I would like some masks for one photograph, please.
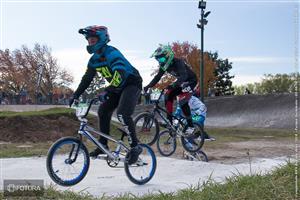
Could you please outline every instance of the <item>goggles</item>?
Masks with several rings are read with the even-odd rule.
[[[167,58],[163,56],[158,56],[160,57],[155,57],[156,60],[161,64],[162,63],[166,63],[167,62]]]

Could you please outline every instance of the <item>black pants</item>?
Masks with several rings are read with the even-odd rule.
[[[100,131],[108,135],[110,131],[110,123],[113,112],[117,107],[117,114],[118,120],[123,124],[124,128],[128,135],[128,139],[131,147],[137,146],[137,140],[133,120],[131,116],[133,113],[139,97],[142,90],[137,86],[133,85],[127,85],[120,94],[112,93],[108,94],[109,98],[107,101],[100,105],[98,111],[99,123]],[[107,145],[107,139],[103,137],[100,137],[99,141],[103,144]]]

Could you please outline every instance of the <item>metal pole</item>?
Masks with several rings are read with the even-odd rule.
[[[43,65],[39,64],[38,67],[38,76],[37,81],[36,96],[36,104],[37,104],[39,103],[38,99],[39,101],[38,97],[40,90],[40,85],[43,73]]]
[[[201,28],[201,56],[200,73],[200,89],[201,101],[204,102],[204,23],[202,23]],[[205,21],[204,20],[204,9],[201,9],[201,22]]]

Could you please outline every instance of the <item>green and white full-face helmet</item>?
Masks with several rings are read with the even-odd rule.
[[[160,45],[154,52],[151,56],[152,57],[154,57],[159,63],[160,68],[164,71],[166,71],[172,62],[172,61],[174,57],[174,53],[170,45]]]

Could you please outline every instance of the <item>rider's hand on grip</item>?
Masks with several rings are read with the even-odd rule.
[[[69,99],[69,106],[70,108],[73,104],[73,102],[76,106],[79,102],[78,98],[77,98],[73,96],[73,97]]]

